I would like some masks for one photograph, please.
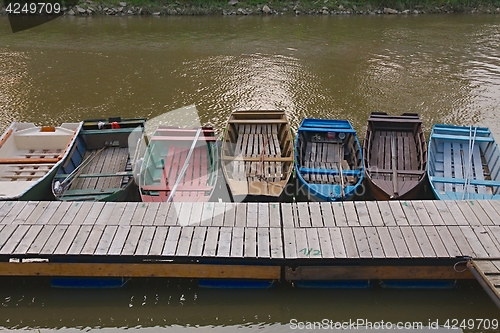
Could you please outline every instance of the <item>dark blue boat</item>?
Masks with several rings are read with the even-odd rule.
[[[340,201],[352,199],[355,194],[362,194],[363,190],[362,185],[364,174],[362,151],[354,129],[348,120],[311,119],[307,118],[302,121],[298,131],[295,143],[295,169],[299,194],[303,194],[313,201]]]

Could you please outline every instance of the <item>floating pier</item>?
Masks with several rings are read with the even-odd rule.
[[[379,280],[448,280],[481,278],[493,297],[500,301],[500,202],[483,200],[461,201],[361,201],[337,203],[159,203],[47,202],[0,202],[0,276],[165,277],[235,279],[261,279],[286,281]]]

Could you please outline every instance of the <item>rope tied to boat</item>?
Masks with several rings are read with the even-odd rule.
[[[466,271],[467,271],[467,266],[462,270],[458,270],[457,267],[460,264],[464,264],[466,265],[471,259],[471,257],[464,257],[465,260],[456,262],[453,266],[454,271],[458,273],[462,273]]]

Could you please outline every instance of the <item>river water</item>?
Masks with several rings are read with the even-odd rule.
[[[63,17],[36,28],[12,34],[6,17],[0,18],[0,131],[12,121],[32,121],[39,124],[50,124],[89,118],[115,116],[153,118],[171,110],[195,104],[201,123],[210,123],[220,130],[233,109],[285,109],[294,129],[305,116],[350,119],[362,139],[370,111],[385,111],[389,113],[417,112],[422,115],[427,135],[434,123],[487,125],[500,140],[500,15],[429,15],[424,16],[294,17],[100,17],[89,18]],[[302,290],[283,285],[270,290],[254,291],[206,290],[189,281],[133,280],[120,290],[90,291],[52,289],[47,279],[20,279],[0,279],[0,329],[10,331],[71,331],[116,332],[125,329],[143,332],[169,331],[182,332],[195,330],[232,332],[236,329],[247,331],[285,332],[291,330],[290,321],[320,321],[325,319],[337,322],[361,319],[370,321],[420,321],[426,326],[438,319],[441,326],[449,319],[500,319],[500,312],[476,283],[465,283],[452,290],[387,290],[377,286],[364,290]],[[483,326],[469,332],[486,332]]]

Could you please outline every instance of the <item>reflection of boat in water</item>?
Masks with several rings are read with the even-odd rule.
[[[135,160],[135,147],[139,140],[143,139],[144,124],[147,120],[143,118],[131,119],[111,118],[107,120],[102,119],[94,120],[85,120],[74,147],[71,151],[66,162],[61,165],[53,181],[52,188],[57,199],[65,201],[116,201],[124,198],[134,181],[132,170]]]
[[[46,200],[51,198],[50,183],[58,167],[64,163],[75,142],[76,137],[81,127],[81,123],[64,123],[60,126],[36,126],[32,123],[13,122],[0,138],[0,200]]]
[[[400,116],[391,116],[386,113],[374,112],[369,117],[364,143],[364,159],[367,183],[375,199],[380,200],[397,199],[415,199],[419,193],[426,179],[427,157],[427,146],[422,127],[422,121],[417,114],[404,113]]]
[[[295,169],[299,189],[299,193],[306,195],[312,201],[338,201],[351,199],[362,185],[363,175],[363,168],[361,148],[354,129],[348,120],[311,119],[305,118],[298,129],[295,145]]]
[[[500,185],[500,152],[491,132],[487,127],[472,127],[435,124],[432,130],[429,142],[428,159],[429,163],[428,174],[432,190],[438,199],[450,199],[454,200],[473,199],[500,199],[499,189]]]
[[[142,201],[174,202],[179,201],[202,202],[209,200],[214,190],[217,181],[218,167],[218,152],[215,133],[211,127],[190,128],[166,127],[159,127],[151,138],[141,167],[139,184]]]
[[[223,136],[222,149],[222,169],[229,189],[234,201],[276,200],[281,197],[293,171],[293,141],[287,118],[284,111],[268,111],[258,110],[256,111],[235,111],[230,116]]]

